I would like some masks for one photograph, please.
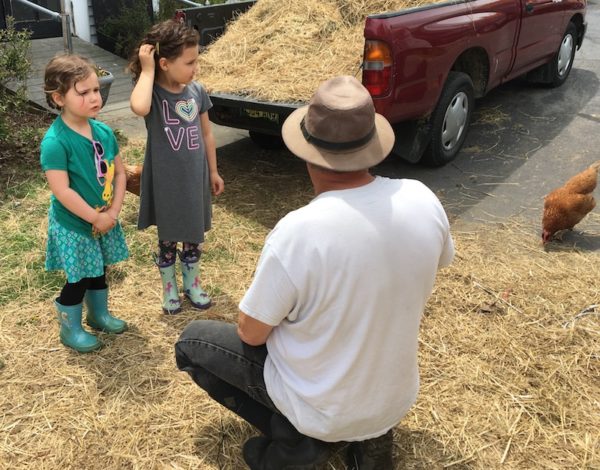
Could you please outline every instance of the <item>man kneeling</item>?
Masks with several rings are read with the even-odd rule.
[[[285,122],[281,133],[289,150],[305,162],[316,196],[309,204],[284,216],[268,235],[252,283],[239,305],[238,327],[222,322],[197,320],[187,326],[176,345],[176,361],[210,396],[262,431],[263,436],[251,438],[244,444],[243,458],[252,470],[314,469],[329,458],[329,442],[349,441],[347,463],[350,469],[392,469],[392,431],[415,402],[419,386],[417,358],[419,324],[427,299],[431,293],[438,268],[450,264],[455,253],[446,213],[436,196],[420,182],[407,179],[391,179],[372,175],[368,170],[389,155],[395,138],[387,119],[376,113],[369,93],[354,77],[340,76],[322,83],[308,105],[293,112]]]

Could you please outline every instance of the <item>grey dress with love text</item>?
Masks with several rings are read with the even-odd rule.
[[[191,81],[180,93],[169,92],[155,83],[153,89],[151,111],[145,118],[148,137],[142,174],[138,229],[143,229],[153,225],[157,226],[159,240],[182,241],[193,243],[200,243],[204,241],[204,233],[211,228],[211,197],[208,166],[200,119],[201,114],[208,111],[212,106],[209,96],[200,84]]]

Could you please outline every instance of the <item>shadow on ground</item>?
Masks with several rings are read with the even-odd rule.
[[[435,435],[426,431],[416,431],[398,425],[394,430],[394,456],[395,468],[385,470],[430,470],[451,467],[458,470],[468,470],[474,468],[468,458],[450,452]],[[233,417],[232,413],[224,410],[219,423],[207,423],[195,430],[198,437],[197,448],[198,456],[206,463],[221,469],[234,470],[241,468],[243,443],[248,439],[259,434],[250,426]],[[347,470],[346,457],[349,443],[339,442],[331,445],[329,458],[326,464],[321,465],[319,469]],[[211,441],[210,447],[211,451],[206,453],[207,439]]]
[[[532,200],[530,205],[540,205],[541,196],[535,193],[552,189],[546,186],[545,178],[534,188],[522,187],[517,183],[505,182],[532,158],[541,156],[544,161],[567,160],[576,149],[567,142],[563,144],[572,150],[556,156],[557,141],[575,118],[590,121],[594,116],[586,116],[582,109],[597,93],[600,83],[594,71],[574,68],[568,81],[561,87],[553,89],[530,84],[521,78],[499,87],[477,102],[473,124],[462,151],[454,161],[442,168],[429,168],[411,164],[389,157],[373,170],[375,174],[391,177],[405,177],[417,179],[428,185],[442,200],[451,218],[458,217],[485,199],[495,197],[492,193],[497,190],[521,192]],[[226,192],[216,201],[229,209],[252,218],[270,228],[283,215],[309,201],[313,193],[303,162],[293,156],[286,150],[260,150],[248,139],[243,139],[219,148],[219,164],[226,183]],[[567,165],[564,169],[566,179],[577,171]],[[541,167],[540,171],[556,175],[557,169]]]

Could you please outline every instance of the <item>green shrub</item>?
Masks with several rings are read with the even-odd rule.
[[[160,0],[159,4],[158,21],[164,21],[170,19],[174,17],[175,10],[182,8],[181,3],[176,0]]]
[[[127,3],[121,2],[120,7],[113,9],[119,13],[115,16],[111,16],[105,19],[102,24],[98,29],[99,32],[114,41],[115,53],[125,58],[129,58],[132,52],[152,24],[152,19],[149,14],[146,0],[135,0]]]
[[[4,141],[7,137],[6,120],[6,114],[25,98],[26,82],[31,69],[31,65],[28,55],[30,47],[30,43],[31,31],[17,31],[14,27],[14,18],[6,17],[6,29],[0,29],[0,141]],[[17,93],[10,91],[6,86],[8,82],[16,82],[17,86]]]

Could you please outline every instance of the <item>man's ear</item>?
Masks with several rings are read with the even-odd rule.
[[[58,107],[62,108],[64,105],[64,99],[63,95],[58,92],[53,92],[51,95],[51,97],[54,102]]]

